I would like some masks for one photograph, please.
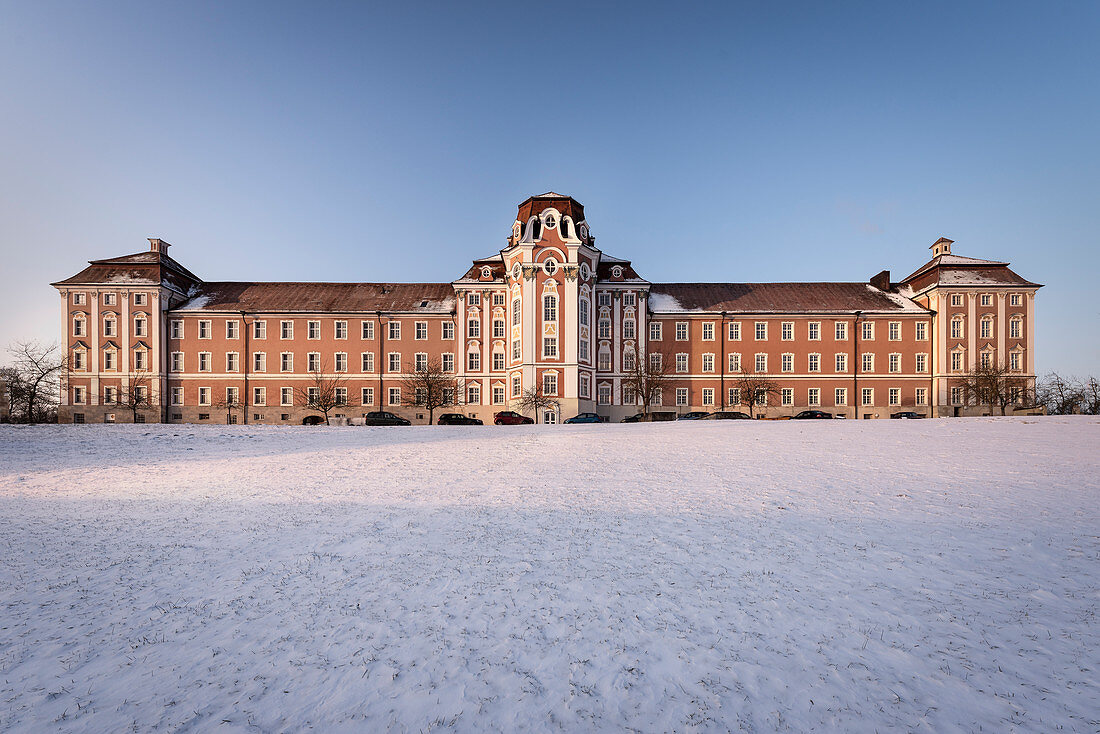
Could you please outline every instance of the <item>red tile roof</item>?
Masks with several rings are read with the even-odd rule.
[[[450,283],[314,283],[292,282],[206,282],[193,289],[190,299],[174,311],[239,311],[274,313],[305,312],[333,312],[337,313],[392,312],[451,313],[455,307],[454,290]]]
[[[897,292],[886,292],[864,283],[652,283],[648,308],[654,313],[701,312],[811,313],[868,311],[879,312],[927,312],[922,307]]]

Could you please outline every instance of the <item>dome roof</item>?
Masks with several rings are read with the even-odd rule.
[[[546,208],[555,208],[562,216],[568,216],[576,223],[584,222],[584,210],[582,205],[570,196],[560,194],[553,192],[546,193],[529,197],[520,204],[518,208],[517,220],[526,224],[530,217],[540,214]]]

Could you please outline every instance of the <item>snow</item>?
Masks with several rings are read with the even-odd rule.
[[[779,421],[523,427],[293,428],[234,426],[0,426],[0,728],[4,732],[200,731],[728,731],[1097,731],[1100,634],[1100,420],[1074,417],[804,422]]]
[[[654,313],[681,312],[685,310],[680,303],[674,296],[663,293],[650,292],[648,302],[650,311]]]
[[[927,313],[927,310],[911,300],[912,290],[908,287],[901,289],[897,293],[893,292],[885,291],[866,283],[866,288],[871,291],[886,298],[899,307],[898,310],[908,312],[916,312]]]
[[[199,294],[192,297],[186,302],[175,308],[176,311],[189,311],[200,310],[206,307],[211,301],[211,296],[208,294]]]

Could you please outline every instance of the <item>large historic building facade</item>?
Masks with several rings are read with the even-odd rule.
[[[478,260],[453,283],[273,283],[204,281],[167,254],[169,243],[151,238],[149,251],[92,262],[79,274],[53,284],[62,296],[62,323],[70,360],[62,379],[61,422],[124,422],[133,418],[120,404],[136,384],[149,391],[150,407],[139,410],[139,421],[292,424],[317,414],[296,396],[318,371],[342,377],[340,416],[352,418],[380,408],[425,423],[428,411],[408,404],[408,376],[430,361],[457,378],[456,411],[489,420],[496,411],[513,407],[523,391],[537,385],[561,405],[540,418],[551,421],[589,410],[615,420],[639,410],[626,378],[636,360],[668,360],[669,376],[653,410],[677,411],[734,409],[772,418],[815,407],[844,417],[881,418],[905,409],[938,416],[970,413],[960,378],[983,361],[1004,364],[1033,384],[1035,284],[1020,277],[1005,263],[952,255],[952,241],[942,238],[932,245],[932,260],[898,283],[885,270],[864,283],[653,283],[641,277],[628,262],[598,250],[580,202],[552,192],[522,202],[503,251]],[[750,396],[740,394],[739,376],[747,372],[769,376],[780,388],[763,403],[749,406]]]

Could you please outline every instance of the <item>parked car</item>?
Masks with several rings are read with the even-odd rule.
[[[704,415],[703,419],[712,420],[746,419],[751,420],[751,416],[743,412],[735,411],[717,411],[715,412]]]
[[[369,426],[410,426],[411,422],[407,419],[401,417],[387,411],[374,411],[367,413],[364,417],[364,425]]]
[[[683,414],[678,417],[678,420],[697,420],[707,418],[709,414],[707,411],[693,411]]]
[[[891,414],[891,419],[921,419],[925,417],[924,414],[913,411],[902,411]]]
[[[600,417],[597,413],[585,412],[564,420],[563,423],[568,424],[600,423],[601,421]]]
[[[437,425],[484,425],[482,420],[458,413],[446,413],[440,415],[437,421]]]
[[[805,410],[793,416],[793,419],[833,419],[833,414],[819,410]]]
[[[507,410],[495,413],[493,422],[497,425],[510,425],[533,424],[534,420],[514,411]]]
[[[644,413],[636,413],[636,414],[622,418],[620,422],[623,423],[631,423],[640,422],[644,419],[645,415]]]
[[[625,417],[620,422],[626,423],[643,422],[656,422],[675,421],[678,415],[673,411],[654,411],[648,413],[638,413],[634,415]]]

